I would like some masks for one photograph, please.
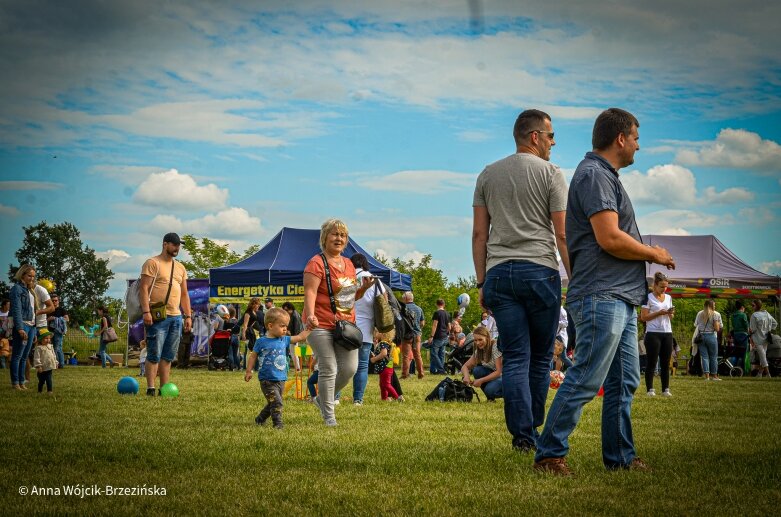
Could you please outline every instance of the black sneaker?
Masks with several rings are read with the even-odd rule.
[[[259,426],[263,426],[265,424],[265,420],[260,417],[262,416],[259,415],[255,417],[255,424]]]
[[[156,389],[153,387],[149,388],[147,388],[146,395],[151,396],[155,396],[156,392]]]
[[[513,449],[523,454],[527,454],[536,451],[536,446],[528,441],[522,440],[513,441]]]

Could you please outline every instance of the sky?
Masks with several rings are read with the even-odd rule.
[[[714,235],[752,267],[771,274],[781,274],[781,49],[781,3],[761,1],[601,1],[583,2],[446,0],[428,1],[196,1],[0,0],[0,265],[15,264],[25,225],[69,221],[78,227],[84,240],[116,273],[108,294],[121,297],[126,279],[136,278],[145,259],[160,252],[162,236],[170,231],[214,239],[238,252],[271,239],[282,227],[317,228],[330,216],[346,221],[351,236],[368,251],[410,261],[428,254],[451,281],[474,274],[471,256],[472,198],[476,177],[486,165],[516,152],[511,129],[519,112],[533,107],[551,114],[556,143],[550,158],[569,179],[590,145],[594,118],[604,109],[616,106],[634,113],[640,121],[640,150],[620,178],[632,197],[641,234]]]

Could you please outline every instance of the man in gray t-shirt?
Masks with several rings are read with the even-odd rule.
[[[564,230],[567,187],[563,174],[558,167],[549,162],[551,149],[555,142],[550,116],[538,110],[526,110],[518,116],[513,129],[516,153],[487,166],[477,179],[473,202],[474,220],[472,248],[481,305],[492,311],[498,328],[499,346],[503,356],[502,389],[505,401],[505,416],[513,447],[521,452],[530,452],[535,446],[536,428],[542,425],[549,383],[549,367],[558,323],[561,285],[556,254],[556,247],[568,272],[569,266]]]
[[[595,122],[592,137],[593,149],[578,166],[571,182],[568,198],[566,224],[572,271],[567,298],[568,311],[576,325],[575,365],[570,368],[551,405],[545,427],[538,439],[534,469],[561,475],[572,475],[565,459],[568,449],[568,438],[577,424],[583,407],[604,386],[602,414],[602,456],[607,469],[648,470],[648,466],[636,456],[631,427],[630,409],[634,393],[640,381],[637,335],[637,308],[646,292],[644,262],[649,261],[674,268],[675,264],[667,249],[642,245],[630,200],[619,179],[618,170],[632,164],[635,152],[639,149],[639,123],[633,115],[623,110],[612,108],[601,113]]]

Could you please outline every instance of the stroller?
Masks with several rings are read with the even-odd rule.
[[[231,337],[231,330],[221,330],[214,333],[209,340],[209,347],[208,370],[231,370],[233,366],[229,358]]]
[[[464,363],[466,363],[473,353],[474,345],[474,335],[470,332],[466,337],[463,347],[455,347],[448,345],[448,350],[446,351],[445,370],[448,374],[453,375],[460,371]]]

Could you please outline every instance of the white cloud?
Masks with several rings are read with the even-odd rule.
[[[105,251],[100,252],[96,252],[95,255],[99,258],[108,260],[109,264],[109,268],[113,269],[115,267],[128,261],[131,255],[124,250],[110,249]]]
[[[15,190],[57,190],[62,188],[65,186],[60,183],[37,181],[0,181],[0,191]]]
[[[730,204],[754,200],[754,194],[746,189],[742,188],[729,188],[719,193],[713,186],[708,187],[703,191],[702,196],[698,197],[697,192],[695,175],[688,169],[679,165],[671,164],[653,166],[645,175],[637,170],[621,175],[621,180],[633,202],[639,205],[646,205],[672,207],[680,208],[700,205],[723,204]]]
[[[678,165],[659,165],[648,170],[647,175],[635,170],[621,176],[621,181],[629,194],[633,203],[666,206],[687,206],[692,204],[696,197],[695,177],[691,171]]]
[[[11,206],[9,206],[0,203],[0,215],[7,217],[16,217],[22,213],[16,208]]]
[[[389,239],[384,240],[371,240],[366,242],[365,248],[374,255],[379,255],[388,258],[398,258],[405,262],[411,260],[415,263],[419,263],[426,254],[416,249],[414,245],[397,240]]]
[[[472,216],[466,217],[446,216],[410,217],[402,213],[369,213],[355,221],[349,222],[350,235],[368,236],[378,239],[397,239],[400,231],[416,238],[442,238],[466,236],[470,236],[472,229]]]
[[[755,197],[754,193],[743,188],[729,188],[721,192],[717,192],[714,187],[707,187],[704,192],[704,202],[710,204],[728,204],[748,201],[752,201]]]
[[[150,174],[139,186],[133,198],[138,203],[172,209],[190,209],[213,210],[224,207],[228,197],[228,190],[220,188],[213,184],[199,186],[191,176],[186,174],[180,174],[175,168],[164,172]]]
[[[482,142],[490,139],[494,136],[488,132],[480,131],[462,131],[457,133],[458,140],[469,142]]]
[[[151,224],[161,232],[175,231],[181,235],[186,234],[191,234],[198,238],[205,237],[214,239],[249,236],[263,233],[260,219],[250,215],[244,208],[232,207],[214,214],[209,214],[201,218],[184,220],[171,215],[158,215],[152,219]]]
[[[650,213],[638,218],[638,226],[642,234],[685,235],[700,233],[693,230],[711,228],[724,225],[734,224],[735,220],[731,214],[721,215],[710,214],[689,210],[667,209]]]
[[[443,170],[405,170],[383,176],[364,174],[358,175],[353,181],[342,181],[338,184],[345,186],[352,186],[374,190],[429,194],[440,192],[473,188],[477,177],[475,174],[461,173]]]
[[[162,167],[148,166],[125,165],[99,164],[90,168],[90,173],[104,176],[118,181],[126,185],[137,185],[144,181],[150,174],[164,172],[166,169]]]
[[[764,174],[776,174],[781,172],[781,145],[771,140],[762,139],[759,134],[741,129],[724,128],[720,131],[715,141],[704,143],[694,148],[680,150],[676,156],[676,162],[686,165],[694,165],[754,170]]]
[[[738,213],[739,220],[747,223],[753,226],[761,226],[773,223],[776,219],[775,215],[772,211],[765,207],[750,207],[741,209]]]
[[[773,274],[777,275],[781,274],[781,260],[772,261],[764,262],[760,263],[757,269],[767,274]]]

